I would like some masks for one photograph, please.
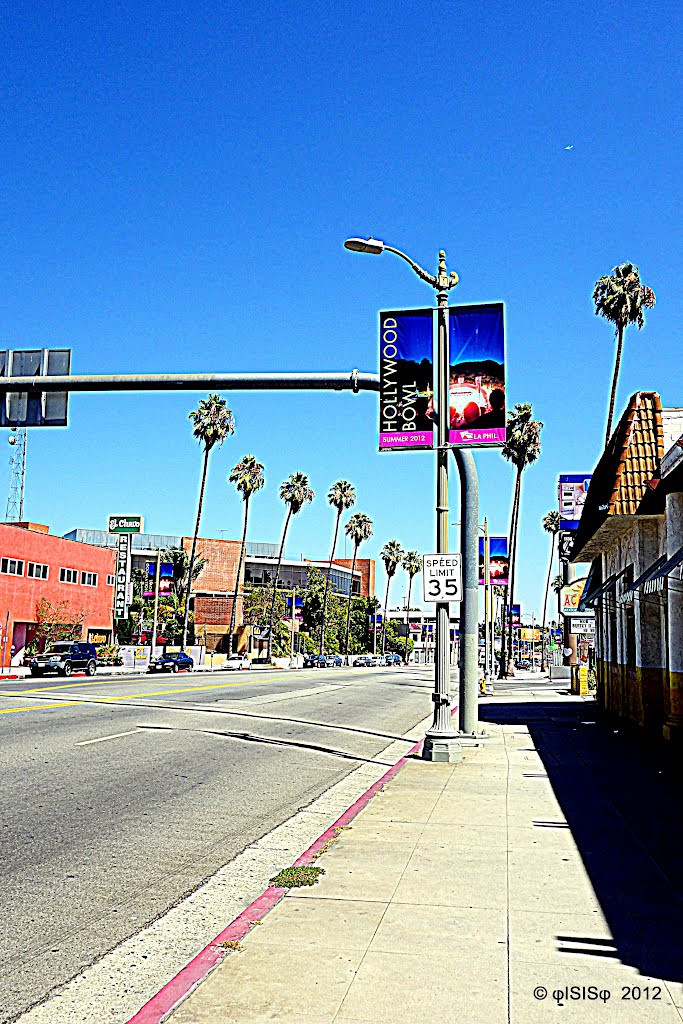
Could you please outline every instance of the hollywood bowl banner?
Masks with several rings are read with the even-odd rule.
[[[503,446],[506,440],[504,303],[491,303],[449,307],[450,387],[450,419],[449,442],[460,447]]]
[[[434,308],[380,312],[380,403],[379,450],[432,449],[434,424],[431,418],[432,406]]]
[[[509,586],[509,570],[508,537],[492,536],[489,539],[489,568],[490,584],[496,586]],[[484,550],[485,542],[484,537],[479,537],[479,585],[485,585],[485,554]]]

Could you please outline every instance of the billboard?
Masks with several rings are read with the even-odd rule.
[[[508,543],[507,537],[493,537],[489,538],[489,573],[491,585],[507,586],[509,582],[509,566]],[[484,568],[484,537],[479,537],[479,585],[485,585]]]
[[[506,440],[504,307],[502,302],[449,307],[450,419],[449,442],[462,447],[503,446]]]
[[[379,450],[430,449],[433,445],[432,399],[433,395],[433,352],[434,308],[380,312],[380,401]]]
[[[587,577],[582,577],[571,582],[562,587],[560,591],[560,611],[563,616],[577,616],[579,613],[579,604],[587,581]],[[591,612],[587,613],[587,618],[593,618],[593,613]]]
[[[591,480],[591,474],[564,474],[559,476],[558,490],[560,525],[560,530],[577,530],[583,509]]]

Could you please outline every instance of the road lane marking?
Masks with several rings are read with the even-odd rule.
[[[0,714],[9,714],[13,713],[38,711],[51,708],[76,706],[82,702],[77,701],[75,702],[60,702],[56,704],[36,705],[28,707],[24,707],[9,709],[4,709],[0,710]]]
[[[88,680],[81,683],[77,683],[61,684],[53,686],[45,686],[22,690],[12,691],[12,695],[18,696],[46,692],[50,693],[59,690],[88,686],[117,685],[116,677],[107,679],[99,680]],[[270,681],[280,681],[284,678],[291,678],[283,673],[274,673],[273,676],[269,676],[265,679],[255,681],[249,680],[245,680],[241,683],[231,683],[215,684],[215,686],[258,685]],[[136,681],[129,678],[123,678],[120,685]],[[182,690],[170,691],[171,692],[186,692]],[[138,682],[143,683],[142,678]],[[10,691],[5,691],[4,695]]]
[[[120,733],[89,740],[78,742],[74,745],[79,746],[103,742],[107,740],[133,735],[140,731],[137,727],[136,729]]]

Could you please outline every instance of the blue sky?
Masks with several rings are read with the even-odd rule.
[[[672,2],[626,9],[571,3],[549,5],[396,3],[390,6],[292,3],[264,14],[259,6],[215,3],[34,3],[5,11],[1,75],[4,111],[0,161],[3,337],[5,347],[72,347],[74,373],[378,369],[378,310],[431,305],[432,294],[397,257],[348,253],[341,244],[350,235],[374,234],[434,271],[440,247],[461,278],[451,302],[506,301],[508,401],[530,401],[544,425],[542,459],[524,475],[519,596],[526,613],[540,609],[549,548],[539,520],[556,502],[557,473],[591,470],[601,450],[615,347],[610,327],[592,313],[593,282],[619,262],[633,260],[658,297],[643,332],[627,331],[617,405],[639,388],[659,390],[665,405],[683,405],[681,362],[680,198],[680,8]],[[252,540],[278,540],[283,518],[278,485],[293,470],[308,472],[317,499],[291,527],[288,554],[326,555],[334,522],[324,495],[339,476],[355,482],[359,509],[375,520],[375,535],[363,553],[374,556],[389,537],[423,553],[434,548],[434,467],[430,452],[377,454],[377,396],[230,393],[238,431],[212,458],[202,530],[205,535],[239,537],[242,509],[225,477],[238,458],[250,451],[266,464],[267,488],[253,500]],[[69,429],[34,431],[29,438],[26,513],[60,533],[78,526],[103,527],[110,512],[142,513],[153,532],[190,533],[193,523],[201,459],[186,416],[201,395],[150,395],[72,397]],[[477,453],[482,507],[495,534],[507,532],[512,472],[496,451]],[[452,521],[459,520],[457,474],[452,473]],[[406,593],[400,572],[392,595]]]

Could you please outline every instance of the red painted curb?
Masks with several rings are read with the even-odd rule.
[[[4,679],[13,680],[20,678],[18,675],[0,675],[0,679]]]
[[[160,1024],[208,975],[228,954],[222,943],[239,941],[278,904],[288,891],[283,888],[270,886],[242,912],[133,1016],[124,1024]],[[378,791],[403,768],[410,756],[422,748],[424,740],[420,740],[362,795],[294,862],[294,867],[310,864],[318,853],[335,835],[335,830],[343,827],[361,811]]]

